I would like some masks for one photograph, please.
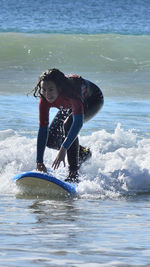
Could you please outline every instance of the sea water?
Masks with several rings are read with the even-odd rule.
[[[150,81],[149,75],[150,71],[150,4],[148,0],[140,1],[104,1],[100,0],[90,1],[79,0],[75,1],[56,0],[46,1],[5,1],[1,0],[0,29],[0,171],[0,215],[1,219],[0,236],[0,266],[143,266],[150,266],[150,203],[150,93],[149,89]],[[79,136],[80,143],[90,148],[92,152],[92,158],[82,165],[80,172],[81,182],[77,188],[78,196],[71,199],[59,200],[36,196],[31,197],[23,196],[18,196],[19,190],[11,180],[18,173],[35,170],[36,146],[38,127],[38,101],[30,93],[35,86],[42,71],[56,66],[65,73],[75,73],[97,84],[102,89],[105,101],[102,110],[90,121],[84,124]],[[57,171],[52,170],[51,166],[58,152],[47,148],[45,152],[45,163],[51,173],[63,180],[67,174],[67,168],[62,165]],[[50,122],[56,113],[57,109],[50,109]]]

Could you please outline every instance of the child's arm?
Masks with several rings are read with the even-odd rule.
[[[46,145],[48,132],[48,127],[46,126],[44,127],[40,126],[39,128],[37,140],[37,163],[43,163],[43,157]]]
[[[58,168],[62,160],[64,163],[64,167],[65,165],[65,159],[66,153],[69,148],[70,147],[77,136],[83,124],[83,114],[79,114],[77,115],[73,115],[73,122],[68,134],[60,149],[58,154],[52,165],[53,168],[56,169]]]
[[[40,171],[47,172],[46,168],[43,162],[44,153],[47,141],[48,129],[47,125],[46,127],[44,127],[40,126],[39,129],[37,141],[37,162],[36,160],[37,164],[37,170]]]
[[[37,170],[40,171],[47,172],[47,170],[43,162],[44,153],[47,141],[48,133],[49,114],[49,106],[47,106],[46,100],[40,99],[39,106],[39,128],[37,140],[37,158],[36,163],[37,161]]]
[[[71,126],[67,136],[62,145],[62,146],[68,150],[78,135],[79,132],[82,127],[84,118],[84,115],[82,114],[77,114],[79,115],[74,114],[73,117],[73,122]]]

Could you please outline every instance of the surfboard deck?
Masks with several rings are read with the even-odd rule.
[[[15,181],[17,186],[21,189],[22,193],[27,194],[40,196],[41,195],[47,195],[50,197],[57,197],[74,196],[77,194],[76,187],[76,185],[65,182],[51,175],[38,172],[27,172],[19,174],[12,178],[12,181]]]

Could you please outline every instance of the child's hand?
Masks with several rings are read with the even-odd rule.
[[[58,168],[62,160],[64,164],[64,168],[65,166],[65,158],[67,150],[62,146],[61,147],[57,156],[52,165],[52,168],[54,168],[54,170]]]
[[[43,164],[45,163],[37,163],[36,170],[42,172],[47,173],[47,169],[45,165]]]

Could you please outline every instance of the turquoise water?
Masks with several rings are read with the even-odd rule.
[[[0,31],[5,32],[51,33],[82,33],[86,34],[97,33],[109,33],[132,34],[150,34],[150,15],[149,17],[150,9],[149,0],[121,0],[117,1],[107,0],[95,0],[91,1],[87,0],[75,0],[77,1],[69,0],[42,0],[32,1],[25,0],[21,1],[11,0],[1,0],[0,3],[1,7],[0,24]]]
[[[115,201],[109,200],[102,201],[91,199],[81,199],[63,202],[47,200],[35,200],[15,199],[14,196],[4,196],[1,200],[1,211],[5,216],[1,225],[2,232],[1,233],[1,265],[4,266],[93,266],[148,266],[150,249],[149,244],[149,200],[148,196],[137,197],[131,200],[127,200],[123,199]]]
[[[0,213],[1,221],[0,234],[1,238],[0,247],[0,266],[67,266],[71,267],[80,266],[119,266],[150,266],[150,232],[149,228],[150,190],[150,101],[149,84],[150,62],[150,30],[149,1],[96,1],[51,1],[1,1],[0,30],[0,169],[1,176],[0,191]],[[104,94],[105,102],[102,110],[90,121],[84,125],[79,136],[81,144],[90,147],[92,154],[92,158],[80,168],[80,174],[81,182],[77,188],[78,196],[74,198],[61,200],[51,199],[46,196],[22,196],[20,191],[10,179],[20,172],[35,170],[36,146],[36,140],[38,128],[38,100],[31,95],[25,95],[34,88],[41,71],[52,67],[60,68],[63,72],[79,74],[100,86]],[[67,168],[62,166],[56,171],[52,170],[51,165],[58,152],[47,148],[45,152],[45,162],[51,173],[64,180],[67,174]],[[51,109],[50,116],[51,120],[56,113],[56,109]]]
[[[15,184],[11,182],[11,178],[18,173],[35,169],[36,147],[36,137],[38,129],[38,101],[31,97],[14,94],[7,94],[0,97],[1,103],[0,113],[1,120],[0,141],[1,159],[0,163],[1,181],[0,189],[1,203],[0,213],[1,221],[0,265],[5,266],[103,266],[117,266],[130,264],[130,266],[149,264],[149,226],[150,176],[149,159],[150,153],[149,118],[149,101],[145,100],[132,100],[105,98],[105,105],[102,111],[90,122],[85,124],[80,134],[80,143],[91,148],[93,157],[80,169],[80,176],[81,182],[77,188],[78,196],[72,199],[60,200],[51,199],[47,196],[22,196]],[[57,152],[47,149],[45,155],[45,163],[50,169]],[[51,173],[63,180],[67,174],[67,168],[62,167],[54,172],[51,168]],[[57,110],[50,113],[52,118]]]

